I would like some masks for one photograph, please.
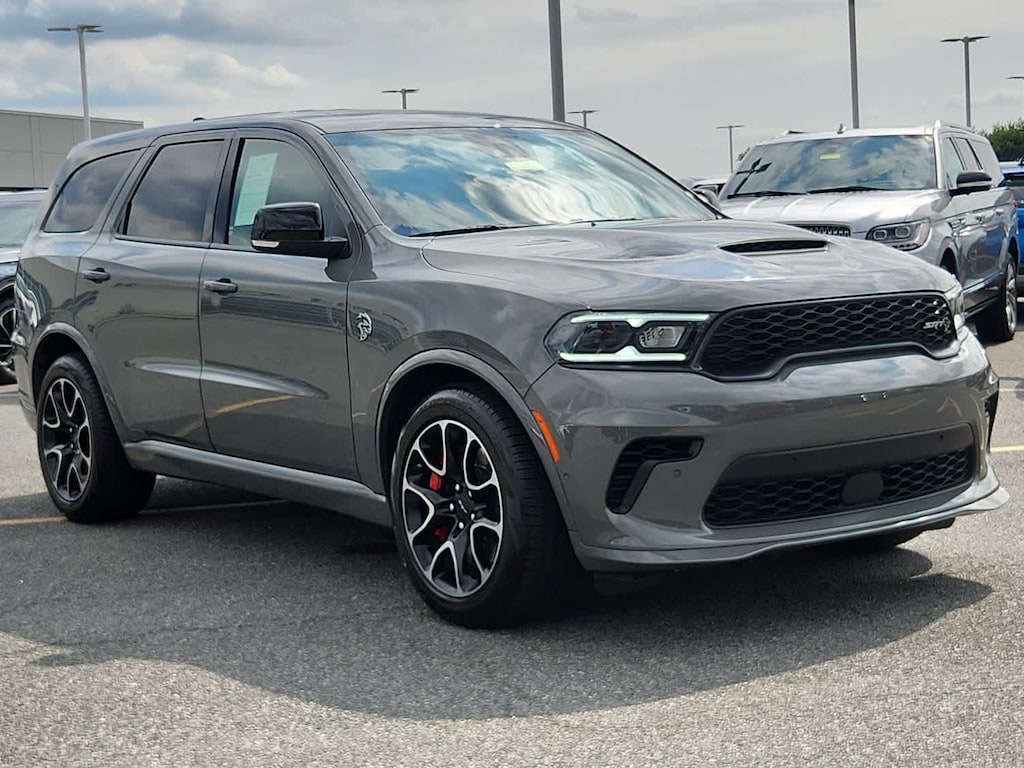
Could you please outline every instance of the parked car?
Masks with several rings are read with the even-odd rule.
[[[967,129],[940,124],[916,128],[843,130],[839,132],[790,134],[758,144],[747,155],[720,195],[722,210],[733,218],[780,221],[826,235],[870,240],[917,255],[926,262],[942,266],[957,277],[964,289],[966,313],[976,318],[977,331],[986,341],[1007,341],[1013,337],[1017,320],[1017,276],[1020,257],[1017,220],[1011,193],[1001,185],[1001,169],[988,139]]]
[[[1014,198],[1014,204],[1016,208],[1018,224],[1018,232],[1024,231],[1024,159],[1016,162],[1005,162],[1000,164],[1003,177],[1006,184]]]
[[[14,382],[12,335],[15,321],[14,279],[20,247],[27,236],[44,193],[40,191],[0,193],[0,385],[10,384]]]
[[[430,607],[457,624],[493,626],[523,621],[562,603],[588,572],[645,570],[744,558],[771,550],[840,541],[865,549],[890,548],[965,514],[999,507],[1006,499],[989,459],[988,441],[997,407],[998,381],[980,344],[964,325],[962,289],[949,273],[880,245],[824,238],[781,225],[730,221],[652,165],[598,134],[561,123],[487,115],[402,112],[298,112],[220,119],[109,136],[74,148],[60,171],[20,260],[15,364],[21,404],[37,435],[39,460],[52,502],[70,519],[90,524],[137,514],[159,474],[213,481],[338,510],[392,528],[408,576]]]

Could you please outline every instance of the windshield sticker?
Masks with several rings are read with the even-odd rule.
[[[826,153],[819,156],[819,160],[825,161],[828,160],[837,160],[841,159],[841,153]]]
[[[256,212],[266,204],[278,153],[249,156],[241,188],[233,226],[247,226],[253,223]]]

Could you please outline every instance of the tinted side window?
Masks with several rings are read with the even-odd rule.
[[[99,215],[141,152],[132,151],[97,159],[82,166],[73,173],[61,190],[43,226],[43,231],[51,233],[81,232],[91,229],[95,224]]]
[[[954,140],[965,166],[967,171],[982,171],[982,165],[967,139],[957,136]]]
[[[197,242],[207,242],[212,212],[212,201],[220,175],[223,140],[170,145],[162,148],[148,169],[128,205],[123,231],[128,236],[148,239]]]
[[[986,141],[970,139],[970,143],[982,165],[983,169],[993,180],[993,186],[999,185],[1002,179],[1002,172],[997,158],[991,145]]]
[[[960,158],[951,138],[947,136],[942,139],[941,150],[944,171],[946,179],[946,185],[949,190],[955,188],[957,176],[966,169]]]
[[[228,244],[251,247],[251,228],[257,209],[268,204],[294,202],[315,202],[320,204],[328,229],[333,205],[331,189],[325,179],[323,171],[314,167],[299,149],[285,142],[275,140],[253,139],[244,142],[233,182],[232,201],[228,226]]]

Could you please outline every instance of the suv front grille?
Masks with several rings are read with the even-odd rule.
[[[710,375],[725,379],[762,378],[774,375],[788,360],[799,357],[889,346],[915,346],[935,355],[948,349],[957,339],[953,319],[945,298],[937,295],[892,295],[888,296],[781,305],[767,305],[740,309],[724,314],[709,332],[708,339],[697,355],[696,365]]]
[[[831,515],[863,508],[911,500],[955,488],[968,482],[973,474],[973,447],[969,446],[956,451],[921,459],[879,467],[872,471],[881,476],[882,490],[880,495],[869,503],[849,503],[844,497],[844,489],[854,476],[864,474],[863,470],[797,477],[778,480],[760,480],[748,482],[722,483],[716,486],[706,503],[703,514],[705,522],[712,527],[721,528],[790,521]]]
[[[797,225],[804,229],[818,234],[837,237],[851,237],[851,227],[844,225]]]

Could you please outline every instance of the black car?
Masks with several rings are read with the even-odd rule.
[[[35,218],[39,205],[45,194],[43,191],[0,193],[0,385],[14,383],[11,335],[14,329],[15,314],[13,285],[18,256]]]

